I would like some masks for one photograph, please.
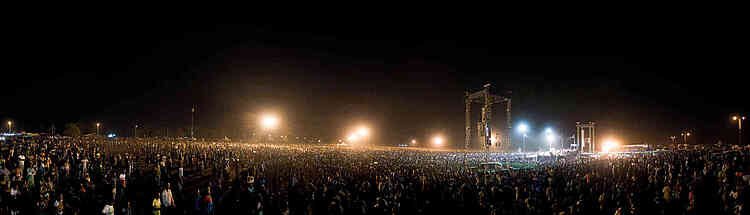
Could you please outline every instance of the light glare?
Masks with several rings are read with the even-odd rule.
[[[369,130],[365,127],[361,127],[358,131],[357,133],[362,136],[367,136],[369,134]]]
[[[606,140],[602,148],[602,151],[605,152],[609,152],[615,149],[619,145],[616,141],[612,140]]]
[[[352,141],[356,141],[358,137],[357,135],[351,135],[346,139],[351,142]]]
[[[276,117],[269,115],[265,116],[264,116],[262,120],[262,125],[266,128],[273,128],[277,125],[278,121]]]
[[[523,133],[524,133],[526,132],[528,128],[526,124],[523,124],[519,125],[519,131]]]
[[[433,142],[437,145],[442,145],[444,141],[442,137],[438,136],[433,138]]]

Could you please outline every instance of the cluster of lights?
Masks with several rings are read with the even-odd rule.
[[[550,150],[552,150],[552,145],[554,144],[558,137],[553,131],[551,128],[546,128],[544,132],[544,135],[546,140],[550,146]],[[528,137],[527,133],[529,129],[527,125],[522,123],[518,127],[518,131],[523,134],[522,135],[524,139],[524,143],[525,142],[525,138]]]

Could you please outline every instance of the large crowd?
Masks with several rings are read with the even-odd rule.
[[[518,214],[749,214],[750,189],[746,189],[750,181],[750,152],[747,148],[731,150],[692,150],[666,151],[597,157],[575,156],[548,156],[529,158],[500,153],[456,152],[289,144],[253,144],[224,141],[199,141],[163,138],[124,139],[36,137],[32,138],[10,138],[0,143],[2,148],[0,164],[0,214],[150,214],[163,215],[192,214]],[[534,163],[534,168],[515,169],[511,168],[489,173],[472,168],[489,161]]]

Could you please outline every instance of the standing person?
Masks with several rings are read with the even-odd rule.
[[[152,201],[152,207],[153,215],[161,215],[161,208],[162,204],[160,200],[159,195],[157,192],[154,196],[154,198]]]
[[[35,176],[37,172],[36,170],[36,166],[32,166],[28,168],[27,169],[27,177],[26,181],[27,189],[29,190],[33,190],[35,187],[35,181],[34,176]]]
[[[201,201],[202,197],[200,192],[200,188],[199,190],[198,188],[196,196],[194,203],[194,212],[196,213],[200,213],[202,211],[201,208]]]
[[[202,212],[201,214],[206,215],[212,215],[213,213],[214,206],[213,199],[211,195],[211,191],[210,187],[211,186],[207,187],[206,193],[203,199],[201,204]]]
[[[172,193],[171,188],[171,184],[167,183],[161,194],[161,201],[164,207],[163,209],[165,215],[168,214],[171,209],[175,207],[174,199]]]

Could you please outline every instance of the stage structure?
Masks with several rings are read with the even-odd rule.
[[[588,121],[590,122],[576,122],[576,126],[575,145],[571,146],[579,152],[590,153],[596,153],[596,126],[595,122]]]
[[[492,146],[499,150],[503,150],[509,147],[511,142],[510,136],[511,124],[511,104],[510,91],[508,91],[508,95],[503,96],[493,95],[490,92],[490,84],[485,84],[483,89],[477,92],[471,93],[467,91],[465,93],[465,117],[466,121],[465,128],[465,149],[469,149],[471,144],[472,135],[471,126],[472,128],[471,117],[471,103],[477,103],[482,104],[481,113],[481,118],[477,125],[477,138],[479,138],[481,144],[486,151],[489,151]],[[496,137],[494,146],[491,139],[493,133],[489,122],[492,120],[492,108],[494,104],[498,104],[500,103],[505,103],[506,119],[506,128],[501,137]]]

